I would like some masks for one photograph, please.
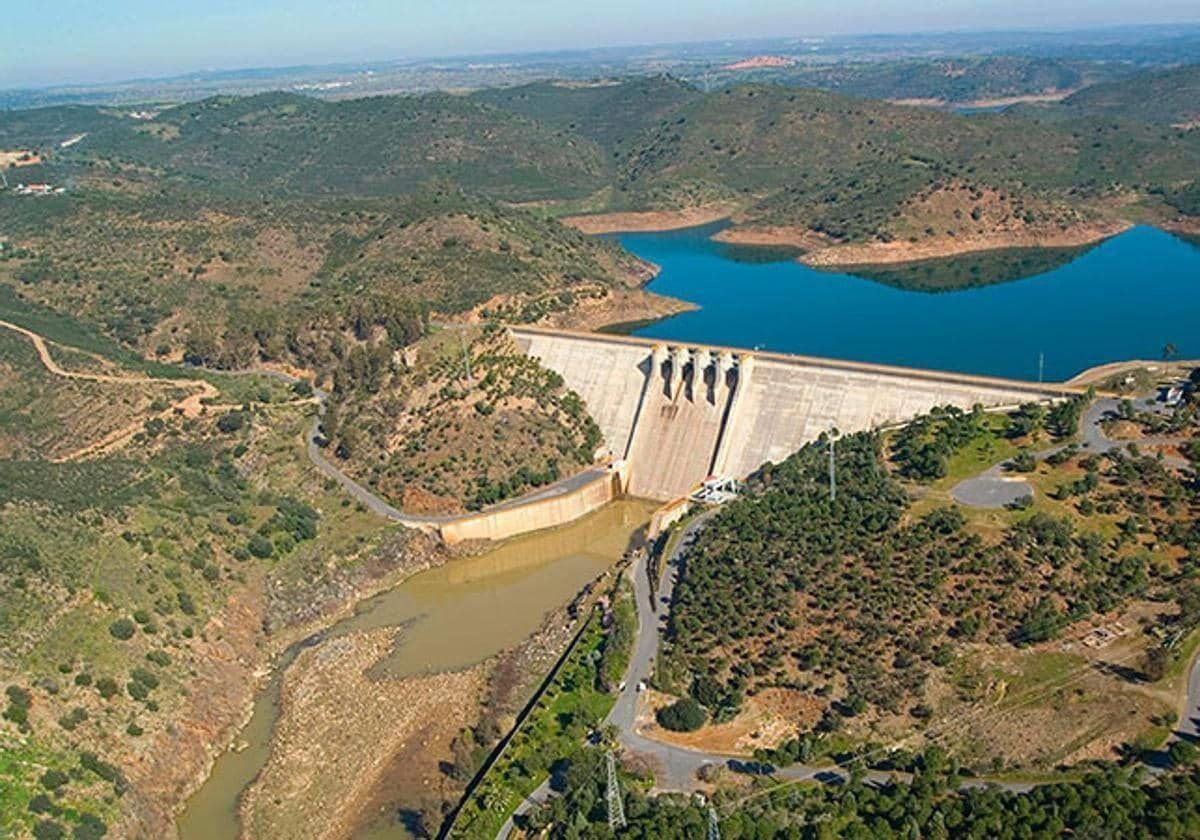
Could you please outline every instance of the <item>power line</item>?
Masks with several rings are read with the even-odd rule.
[[[468,383],[473,382],[473,377],[471,367],[471,361],[469,348],[464,331],[460,330],[459,333],[464,360],[465,372]]]

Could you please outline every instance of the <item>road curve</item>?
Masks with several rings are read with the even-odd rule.
[[[321,444],[320,427],[330,395],[321,389],[314,388],[317,410],[305,441],[307,456],[316,468],[327,477],[335,481],[358,502],[375,514],[410,528],[431,531],[441,525],[471,518],[479,512],[441,516],[428,516],[408,514],[390,504],[350,477],[325,457]],[[209,382],[202,379],[112,375],[65,370],[55,361],[49,351],[47,340],[37,333],[8,321],[0,320],[0,327],[11,330],[27,338],[33,345],[43,366],[52,374],[65,378],[115,384],[164,384],[191,389],[197,392],[162,414],[167,417],[176,406],[216,396],[220,391]],[[482,512],[489,512],[521,506],[571,492],[597,479],[607,472],[606,467],[592,467],[519,497],[485,508]],[[213,374],[227,376],[262,376],[291,384],[304,381],[299,377],[273,369],[256,367],[236,370],[210,370]],[[95,443],[69,457],[100,454]],[[112,442],[104,441],[105,448]],[[124,435],[127,430],[118,430]]]

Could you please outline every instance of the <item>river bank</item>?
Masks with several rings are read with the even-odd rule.
[[[493,716],[498,732],[566,639],[569,626],[559,609],[620,557],[649,516],[646,503],[621,500],[564,528],[520,538],[475,555],[452,558],[439,548],[423,573],[419,563],[390,587],[378,586],[374,596],[354,598],[355,606],[318,634],[281,633],[281,637],[307,639],[302,646],[291,648],[259,692],[252,694],[248,728],[233,728],[225,743],[237,743],[239,751],[224,752],[179,818],[180,837],[229,840],[239,835],[239,820],[257,836],[276,836],[276,821],[292,825],[295,809],[279,805],[301,798],[326,804],[310,813],[305,831],[320,829],[324,836],[343,837],[382,818],[429,809],[435,814],[456,795],[455,784],[440,773],[455,735],[484,717]]]
[[[729,217],[736,207],[729,204],[717,204],[671,210],[636,211],[564,216],[559,221],[584,233],[595,235],[630,232],[657,232],[675,230],[709,224]]]
[[[188,710],[174,727],[158,737],[149,753],[152,758],[144,768],[144,782],[131,775],[133,791],[145,792],[146,808],[130,809],[140,817],[129,825],[140,829],[143,836],[204,836],[187,831],[187,810],[196,807],[194,796],[206,785],[218,763],[242,753],[258,701],[289,658],[289,650],[353,615],[357,604],[395,587],[417,573],[442,565],[450,557],[432,537],[397,527],[392,536],[356,562],[335,568],[300,588],[281,580],[257,579],[231,598],[225,610],[210,620],[202,638],[220,637],[208,656],[201,656],[195,677],[188,686]],[[269,726],[262,735],[270,737]]]

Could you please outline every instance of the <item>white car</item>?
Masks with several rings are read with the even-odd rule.
[[[636,686],[636,691],[640,693],[646,689],[646,685],[644,681],[639,681]]]

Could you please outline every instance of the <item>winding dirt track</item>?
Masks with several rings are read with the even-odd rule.
[[[204,402],[216,398],[220,392],[212,383],[202,379],[119,375],[67,370],[59,365],[51,354],[48,341],[39,334],[10,322],[0,320],[0,326],[20,334],[30,341],[44,367],[52,374],[68,379],[126,385],[159,385],[186,389],[192,392],[173,402],[165,409],[154,414],[152,418],[168,419],[173,416],[192,418],[199,416],[207,410],[218,411],[234,409],[239,406]],[[72,452],[52,459],[56,463],[71,461],[107,454],[123,446],[145,427],[146,418],[115,430],[103,437]],[[315,397],[281,403],[272,403],[269,407],[291,406],[316,402]],[[86,354],[102,362],[108,361],[93,353]],[[76,352],[86,352],[73,347]]]

